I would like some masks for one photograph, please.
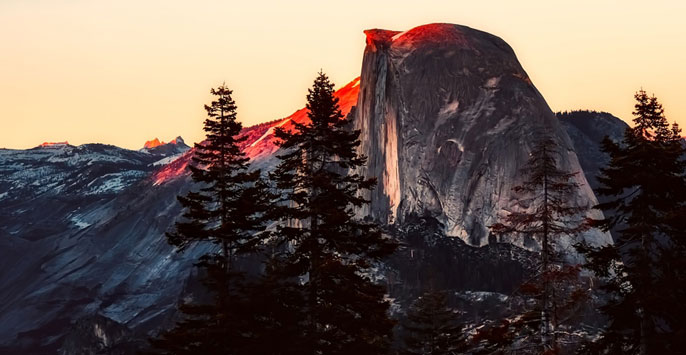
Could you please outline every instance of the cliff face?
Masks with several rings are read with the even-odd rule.
[[[366,31],[367,43],[364,55],[356,113],[356,127],[362,131],[362,152],[370,158],[365,174],[377,177],[379,183],[370,196],[372,203],[370,209],[362,212],[387,222],[401,222],[411,214],[432,214],[442,222],[448,235],[460,237],[472,245],[483,245],[488,242],[489,226],[493,224],[515,204],[512,187],[522,182],[521,171],[536,140],[548,134],[563,148],[558,162],[565,170],[581,172],[581,168],[570,139],[519,63],[512,49],[500,38],[467,27],[449,24],[431,24],[401,32],[374,29]],[[579,174],[576,179],[583,186],[574,202],[580,205],[594,205],[596,200],[583,175]],[[611,242],[608,234],[593,231],[583,237],[596,244]]]

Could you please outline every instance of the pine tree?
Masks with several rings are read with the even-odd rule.
[[[402,352],[409,355],[448,355],[462,353],[466,348],[466,337],[462,331],[462,327],[457,321],[458,313],[448,306],[446,292],[431,291],[425,293],[414,302],[407,311],[406,320],[401,324],[404,334],[403,341],[405,346]]]
[[[557,311],[564,308],[560,303],[560,294],[566,294],[571,297],[575,291],[560,287],[569,280],[561,280],[557,276],[569,276],[569,266],[564,264],[557,251],[561,238],[575,235],[587,229],[585,213],[589,207],[571,204],[579,186],[573,179],[576,174],[560,170],[555,157],[560,154],[558,145],[549,137],[538,142],[533,149],[523,173],[527,180],[522,185],[516,186],[513,190],[519,197],[517,204],[518,211],[513,212],[506,216],[503,222],[491,226],[491,231],[499,235],[514,234],[535,237],[541,246],[539,272],[533,280],[524,285],[525,295],[534,296],[538,302],[535,308],[539,316],[529,313],[528,317],[533,319],[527,324],[539,324],[538,339],[542,353],[552,353],[558,350],[556,327],[560,321]]]
[[[200,242],[210,242],[221,246],[221,251],[218,256],[227,271],[231,269],[233,257],[237,254],[255,251],[259,245],[260,238],[255,237],[257,232],[264,230],[264,216],[269,206],[269,195],[266,189],[266,185],[261,179],[259,170],[249,171],[249,158],[240,150],[240,144],[246,137],[240,137],[242,126],[236,119],[236,106],[231,96],[232,91],[223,85],[210,91],[217,99],[205,107],[208,117],[204,122],[205,142],[195,144],[195,151],[189,168],[194,182],[203,185],[198,191],[191,191],[185,196],[179,196],[178,200],[185,209],[183,220],[176,223],[176,232],[167,233],[168,242],[182,251],[190,245]]]
[[[302,330],[304,323],[306,309],[302,295],[303,290],[299,280],[287,277],[283,270],[285,266],[280,258],[272,257],[267,260],[264,271],[258,280],[250,285],[248,295],[250,301],[243,310],[250,315],[250,325],[246,328],[248,341],[245,346],[253,354],[278,355],[299,355],[308,353],[307,345],[309,339],[305,339]]]
[[[279,275],[282,286],[286,285],[289,292],[298,289],[300,297],[290,297],[291,307],[301,310],[302,318],[297,321],[303,334],[293,341],[303,354],[381,354],[387,352],[393,324],[386,314],[389,306],[384,299],[384,288],[373,283],[368,274],[371,264],[394,252],[395,244],[382,236],[380,229],[373,223],[359,221],[355,216],[355,210],[369,202],[360,196],[360,191],[371,189],[376,182],[358,174],[356,169],[366,163],[366,158],[357,153],[359,131],[349,130],[350,120],[342,117],[337,98],[333,95],[333,85],[324,73],[319,73],[312,88],[308,90],[307,103],[309,123],[296,123],[293,132],[278,128],[275,133],[284,152],[278,156],[280,163],[270,176],[281,194],[281,203],[275,213],[281,222],[274,236],[285,247],[275,256],[278,266],[273,272]]]
[[[249,171],[249,159],[241,151],[239,145],[245,138],[240,137],[242,126],[236,119],[236,106],[231,96],[232,91],[223,85],[210,91],[217,99],[205,107],[208,117],[205,121],[206,140],[196,145],[190,168],[192,179],[200,189],[177,198],[185,210],[182,219],[176,223],[175,231],[167,234],[168,241],[180,251],[199,243],[211,243],[217,245],[218,252],[208,253],[202,257],[197,265],[201,266],[206,274],[204,282],[214,299],[210,304],[181,304],[180,311],[186,316],[175,327],[150,342],[161,354],[237,354],[246,341],[243,329],[250,318],[244,311],[246,302],[242,273],[234,266],[236,255],[258,251],[262,240],[261,233],[265,228],[270,196],[258,170]]]
[[[686,164],[678,126],[674,124],[670,129],[661,105],[654,96],[650,97],[642,90],[635,94],[634,127],[627,129],[621,145],[606,138],[603,142],[603,150],[611,156],[609,165],[601,170],[599,194],[611,197],[609,201],[596,207],[605,211],[606,219],[597,224],[604,228],[613,231],[615,244],[597,248],[580,244],[579,248],[588,258],[587,267],[607,282],[601,288],[607,293],[608,301],[600,310],[609,317],[609,324],[598,341],[590,345],[588,351],[633,354],[659,354],[678,353],[684,349],[675,345],[683,342],[685,315],[683,301],[685,284],[683,275],[686,237],[680,217],[675,217],[675,211],[682,211],[686,205]]]

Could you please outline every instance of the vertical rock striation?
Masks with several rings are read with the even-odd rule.
[[[369,214],[383,222],[401,222],[411,214],[431,214],[443,222],[447,235],[459,237],[473,245],[488,244],[489,226],[508,213],[516,198],[511,189],[521,182],[521,170],[535,141],[545,135],[551,135],[563,149],[559,162],[565,170],[582,172],[568,136],[519,63],[512,49],[498,37],[463,26],[448,24],[429,24],[403,32],[374,29],[365,31],[367,42],[364,54],[356,113],[356,128],[361,130],[361,150],[370,160],[365,174],[377,177],[379,183],[370,196],[372,203],[362,214]],[[593,205],[597,201],[581,172],[576,178],[583,186],[576,199],[579,205]],[[610,235],[591,230],[583,237],[594,243],[610,243]],[[523,239],[515,239],[515,243],[524,244]]]

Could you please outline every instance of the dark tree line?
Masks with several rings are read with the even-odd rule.
[[[686,296],[686,230],[684,226],[686,199],[686,151],[680,136],[681,131],[676,124],[668,125],[661,103],[641,90],[635,96],[634,127],[627,129],[622,142],[614,142],[606,138],[603,142],[603,150],[611,156],[610,164],[603,169],[599,180],[603,185],[597,193],[609,197],[609,201],[598,206],[608,217],[596,224],[602,228],[613,231],[615,244],[601,247],[578,246],[588,259],[587,267],[606,282],[601,286],[609,300],[600,310],[608,317],[609,324],[602,332],[599,340],[587,346],[584,351],[590,353],[657,354],[682,354],[686,345],[686,307],[684,303]]]

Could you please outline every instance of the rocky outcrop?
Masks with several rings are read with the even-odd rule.
[[[356,127],[361,130],[361,150],[370,159],[364,174],[377,177],[379,183],[370,196],[372,202],[370,208],[362,212],[388,223],[401,222],[409,215],[430,213],[442,222],[448,235],[459,237],[475,246],[488,244],[489,227],[510,210],[515,198],[511,188],[521,182],[521,171],[536,140],[549,135],[563,148],[558,162],[564,170],[581,171],[571,140],[519,63],[512,49],[498,37],[463,26],[448,24],[430,24],[402,32],[375,29],[366,31],[367,41],[362,67],[360,90],[356,111]],[[578,205],[593,205],[597,201],[582,174],[576,177],[582,188],[574,200]],[[592,231],[583,236],[589,241],[600,244],[611,242],[608,234]]]
[[[143,148],[140,151],[148,153],[155,155],[161,155],[172,156],[184,153],[190,149],[190,146],[186,145],[182,137],[179,136],[172,140],[167,143],[163,142],[156,138],[150,141],[146,141]]]
[[[118,355],[133,354],[138,350],[143,348],[147,345],[144,341],[137,339],[127,327],[119,323],[101,315],[95,315],[81,319],[74,323],[65,337],[64,341],[57,353],[60,355]]]

